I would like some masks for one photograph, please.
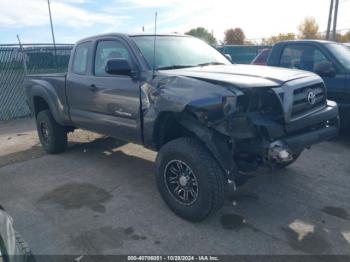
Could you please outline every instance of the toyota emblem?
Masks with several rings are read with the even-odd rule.
[[[308,102],[310,105],[314,105],[316,102],[316,95],[311,89],[308,93],[307,98]]]

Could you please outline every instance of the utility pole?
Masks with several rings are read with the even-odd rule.
[[[50,4],[50,0],[47,0],[48,4],[49,16],[50,20],[51,30],[53,42],[54,47],[55,57],[55,59],[57,55],[56,50],[56,44],[54,32],[52,19],[51,10]]]
[[[330,40],[330,34],[332,19],[333,12],[334,0],[331,0],[330,3],[329,15],[328,20],[327,30],[326,35],[326,39],[329,40]]]
[[[331,40],[336,41],[336,34],[337,24],[338,8],[339,4],[339,0],[335,0],[335,7],[334,14],[333,29],[333,39]]]

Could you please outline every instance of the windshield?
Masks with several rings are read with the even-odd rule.
[[[171,36],[157,36],[156,41],[156,48],[155,69],[163,70],[197,66],[201,65],[202,66],[213,64],[231,64],[226,57],[214,48],[202,41],[193,37]],[[150,67],[153,68],[154,38],[153,36],[134,36],[133,39],[136,44],[145,58]]]
[[[328,48],[340,63],[349,71],[350,69],[350,51],[348,47],[342,44],[333,43],[331,44],[327,44]]]

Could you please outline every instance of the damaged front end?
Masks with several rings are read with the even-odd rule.
[[[199,106],[195,103],[189,104],[185,109],[194,118],[188,117],[182,118],[181,122],[201,139],[205,143],[229,176],[229,179],[234,179],[234,175],[243,172],[251,172],[264,165],[273,168],[281,168],[295,161],[302,151],[312,145],[329,139],[337,135],[339,126],[337,105],[333,102],[327,100],[324,84],[316,79],[304,79],[289,82],[278,88],[252,88],[239,91],[237,96],[231,96],[223,98],[221,103],[214,106]],[[309,103],[308,96],[310,92],[314,92],[316,97],[315,103]]]
[[[338,129],[338,109],[336,103],[327,100],[325,87],[321,79],[315,75],[304,76],[272,86],[244,87],[230,83],[218,81],[199,79],[192,77],[175,76],[162,78],[155,87],[149,85],[142,87],[147,101],[143,101],[143,113],[144,141],[146,145],[153,143],[151,147],[157,150],[168,141],[182,135],[194,135],[204,143],[225,172],[229,180],[235,180],[240,173],[252,172],[264,165],[273,168],[280,168],[293,162],[303,150],[314,144],[331,138],[337,135]],[[180,123],[180,127],[174,125],[164,131],[161,127],[161,115],[166,115],[171,112],[171,118]],[[164,134],[169,137],[161,139]],[[309,101],[310,96],[313,100]]]

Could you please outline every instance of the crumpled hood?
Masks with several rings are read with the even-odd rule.
[[[181,69],[161,71],[163,73],[171,75],[184,76],[199,79],[201,80],[225,82],[241,88],[264,87],[276,87],[280,86],[286,82],[296,79],[302,78],[314,75],[314,74],[305,71],[266,66],[246,65],[236,65],[222,65],[198,67]]]

